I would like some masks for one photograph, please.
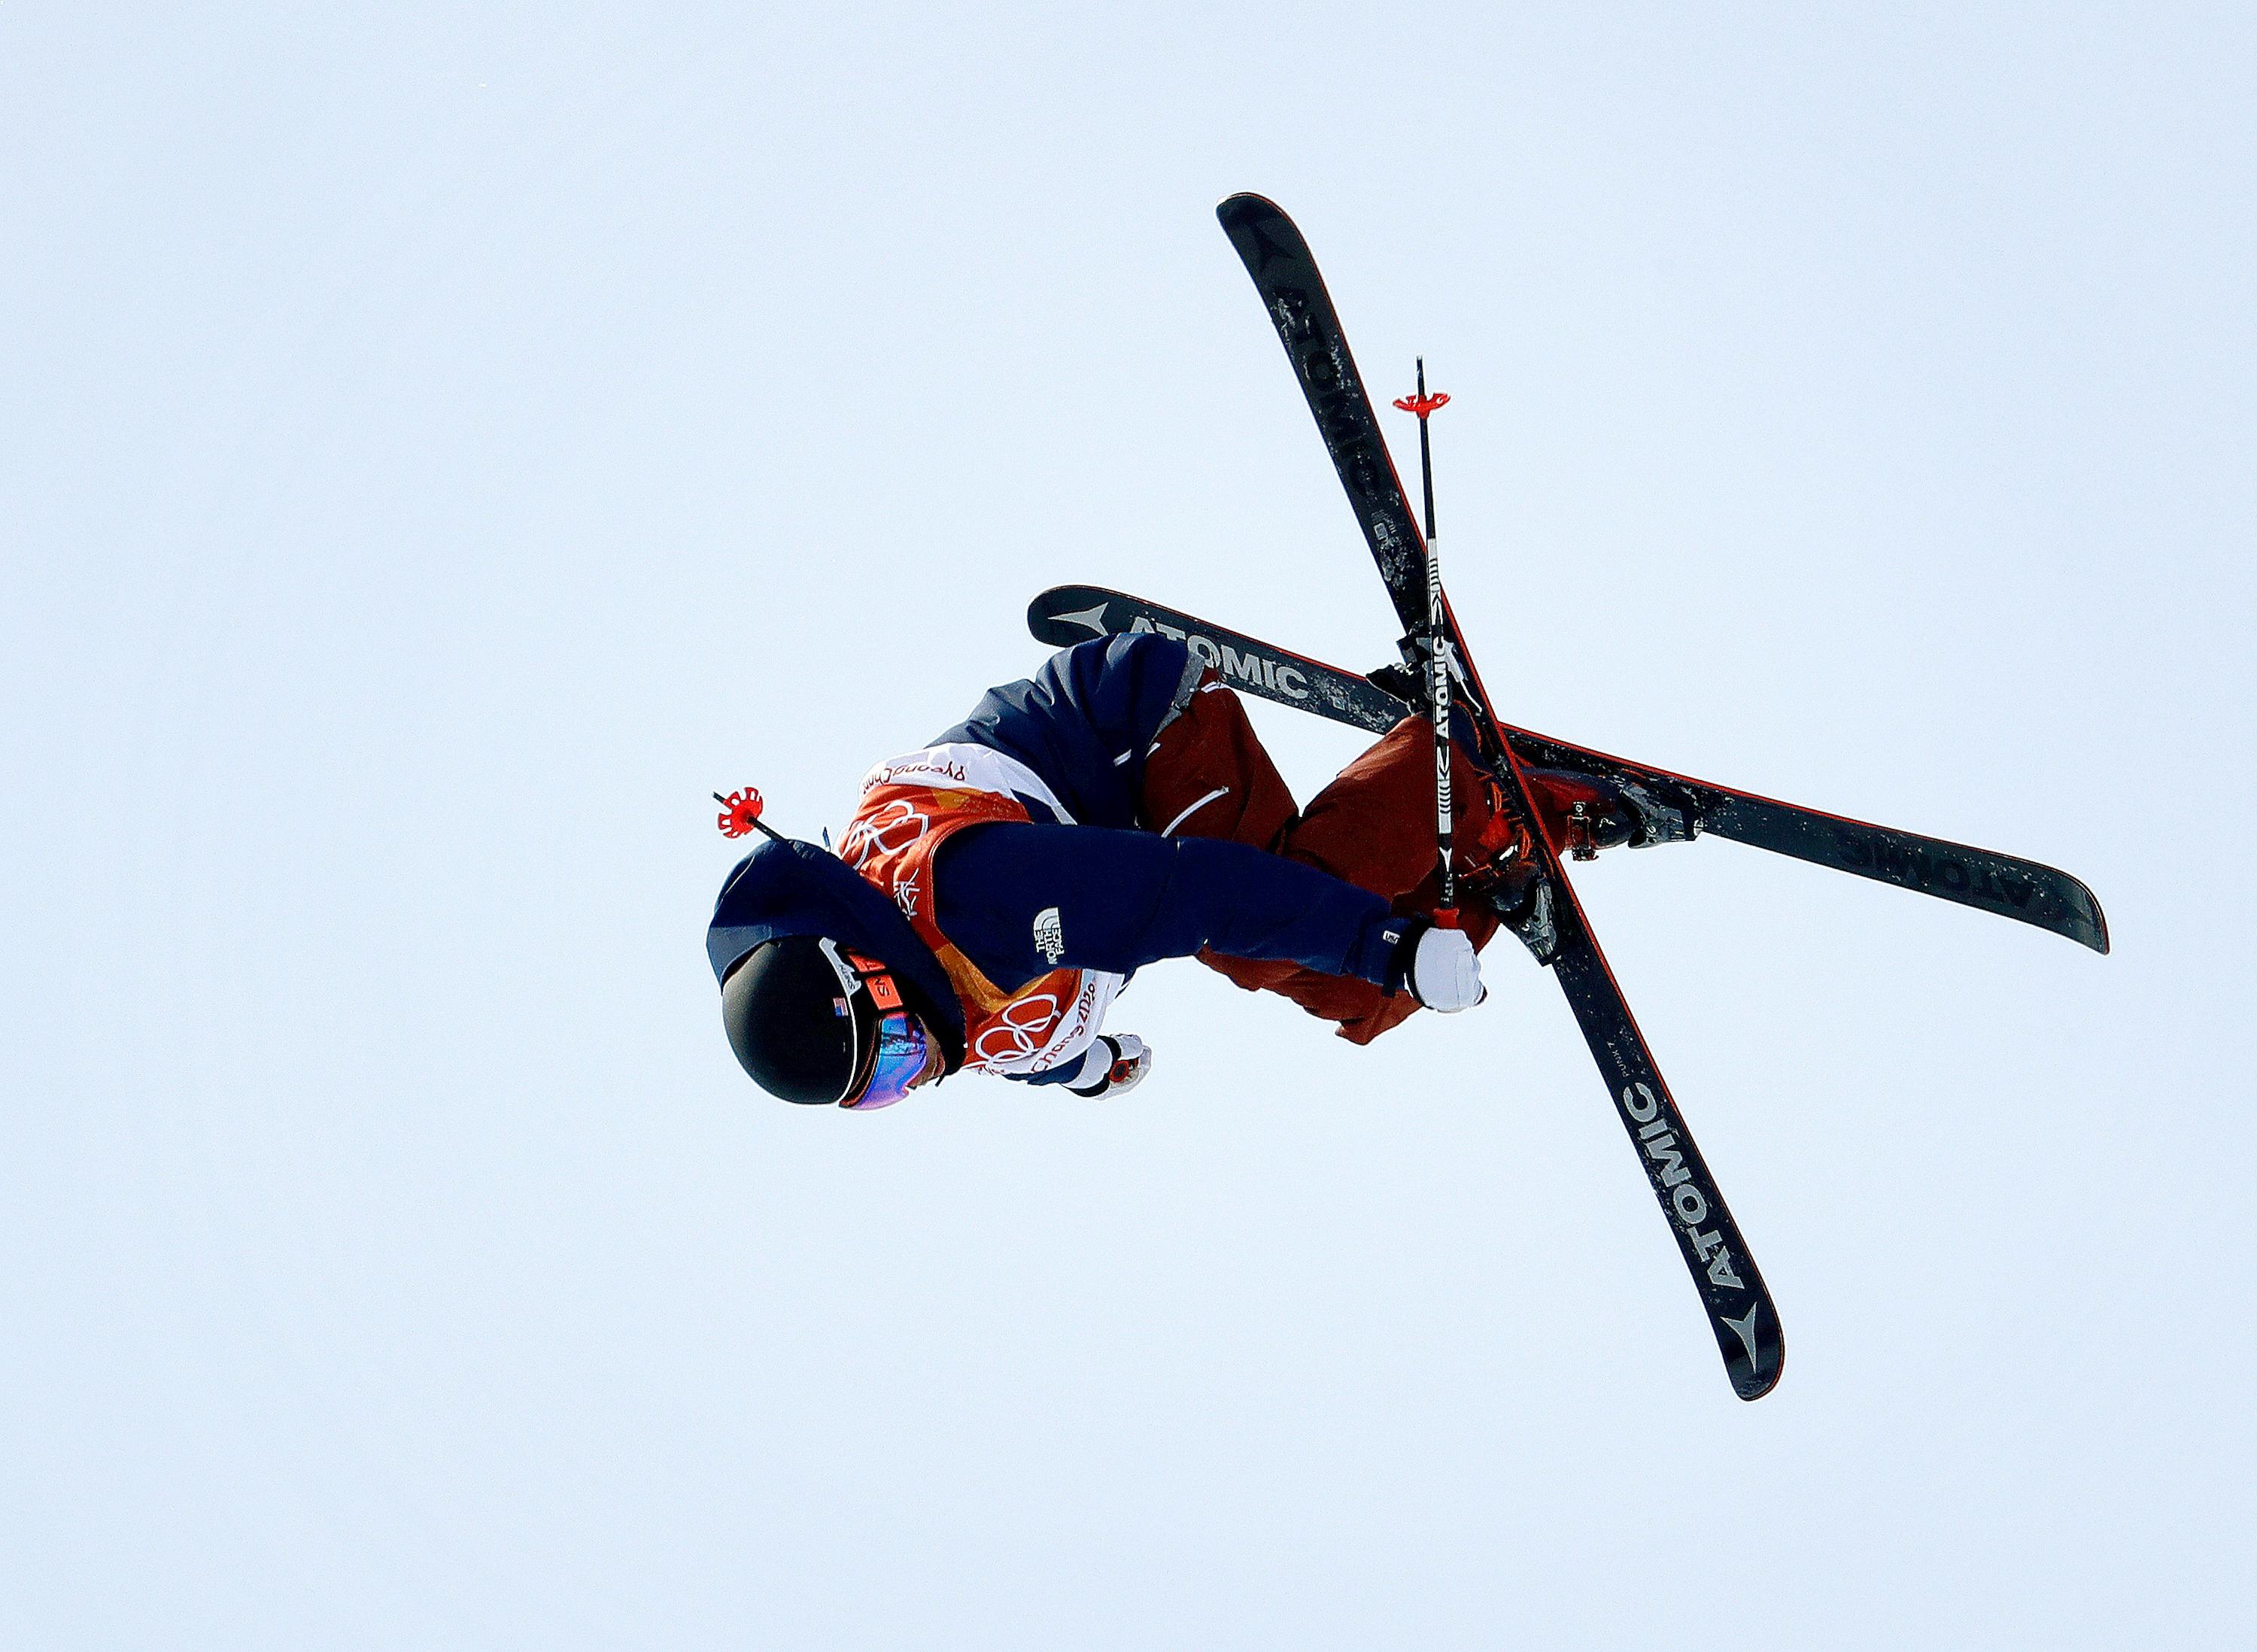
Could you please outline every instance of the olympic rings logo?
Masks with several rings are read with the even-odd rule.
[[[1031,1057],[1042,1048],[1044,1039],[1037,1035],[1049,1034],[1059,1016],[1059,1003],[1055,994],[1044,992],[1015,999],[1004,1006],[997,1022],[983,1030],[973,1042],[973,1060],[982,1066]],[[1000,1037],[1001,1043],[990,1044]]]
[[[858,870],[876,855],[894,853],[915,843],[930,828],[930,817],[905,799],[895,799],[885,804],[873,815],[852,823],[842,838],[839,856]]]

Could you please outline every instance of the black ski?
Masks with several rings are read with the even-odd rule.
[[[1540,822],[1535,831],[1539,880],[1553,893],[1552,935],[1531,945],[1560,980],[1702,1297],[1734,1390],[1742,1399],[1756,1400],[1777,1385],[1784,1360],[1783,1336],[1776,1309],[1716,1184],[1688,1133]],[[1262,295],[1392,597],[1404,632],[1415,634],[1426,620],[1425,547],[1327,293],[1302,237],[1282,211],[1262,197],[1239,194],[1220,203],[1217,215]],[[1468,692],[1483,752],[1523,820],[1538,822],[1518,764],[1496,724],[1456,621],[1445,604],[1446,646]]]
[[[1136,632],[1157,632],[1186,643],[1235,688],[1374,733],[1386,733],[1412,710],[1405,702],[1356,674],[1126,593],[1094,586],[1060,585],[1044,591],[1028,606],[1027,623],[1032,637],[1048,646],[1065,648],[1096,637]]]
[[[1693,834],[1709,833],[1825,867],[1881,881],[2030,924],[2105,954],[2109,946],[2105,916],[2089,887],[2069,873],[2034,862],[1762,797],[1625,759],[1502,723],[1503,738],[1523,763],[1586,774],[1614,784],[1636,783],[1687,808]],[[1069,585],[1045,591],[1029,607],[1029,626],[1037,639],[1061,648],[1095,635],[1152,631],[1185,639],[1236,688],[1366,731],[1383,733],[1415,709],[1365,678],[1134,596],[1100,588]]]

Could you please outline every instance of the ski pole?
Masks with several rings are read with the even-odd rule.
[[[732,838],[746,837],[756,829],[773,841],[780,844],[788,841],[761,818],[764,809],[764,802],[759,789],[748,787],[725,796],[717,792],[712,794],[714,801],[724,807],[716,824],[724,835]]]
[[[1415,413],[1419,420],[1426,548],[1427,625],[1430,714],[1434,734],[1440,900],[1434,920],[1444,928],[1457,928],[1454,863],[1454,816],[1449,744],[1451,696],[1446,611],[1439,567],[1428,421],[1433,413],[1450,400],[1446,393],[1427,394],[1422,357],[1416,359],[1416,393],[1395,401],[1395,407]]]

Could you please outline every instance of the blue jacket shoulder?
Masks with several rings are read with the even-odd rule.
[[[1055,654],[1031,677],[989,689],[967,718],[937,736],[935,743],[968,742],[997,750],[1018,759],[1043,779],[1079,824],[1121,828],[1137,826],[1145,756],[1160,730],[1178,712],[1196,687],[1202,667],[1184,642],[1143,632],[1093,639]]]

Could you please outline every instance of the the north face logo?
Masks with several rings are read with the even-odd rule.
[[[1044,960],[1052,966],[1057,966],[1065,953],[1062,928],[1058,907],[1051,907],[1036,915],[1032,928],[1034,943]]]

